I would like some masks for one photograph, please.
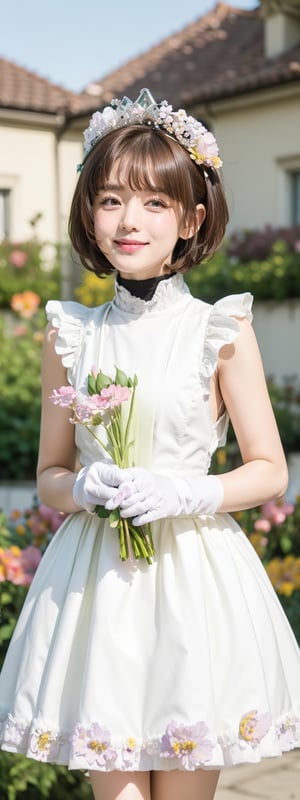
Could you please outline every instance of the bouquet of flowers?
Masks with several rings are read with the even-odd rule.
[[[116,367],[114,379],[93,367],[87,378],[87,395],[77,391],[71,386],[63,386],[53,392],[50,398],[54,404],[64,407],[69,407],[72,411],[71,423],[83,425],[87,430],[98,442],[103,450],[109,454],[115,464],[121,468],[130,467],[130,452],[133,445],[131,438],[131,425],[133,416],[136,387],[138,382],[137,376],[130,378],[123,371]],[[145,558],[148,564],[152,564],[152,558],[155,554],[150,525],[137,527],[133,525],[131,520],[123,519],[118,508],[110,512],[102,506],[97,505],[94,512],[101,518],[108,517],[111,528],[117,528],[119,536],[120,557],[123,561],[129,558]],[[95,429],[100,427],[104,429],[107,437],[104,443]],[[122,404],[126,404],[127,415],[123,413]]]

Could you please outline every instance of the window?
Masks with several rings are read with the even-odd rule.
[[[9,212],[10,190],[8,189],[0,189],[0,241],[6,238],[9,238]]]
[[[291,223],[294,225],[300,224],[300,171],[291,172]]]

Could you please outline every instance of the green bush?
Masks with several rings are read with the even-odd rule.
[[[246,510],[234,514],[240,526],[244,530],[262,561],[289,621],[300,646],[300,493],[294,503],[287,503],[283,500],[267,502],[260,508]]]
[[[44,306],[48,299],[58,298],[60,291],[59,250],[56,246],[45,243],[41,244],[35,240],[20,244],[14,244],[7,242],[0,243],[0,308],[10,308],[12,296],[27,291],[33,291],[40,297],[41,305]]]
[[[92,800],[92,791],[84,775],[75,771],[70,771],[65,767],[40,763],[21,755],[0,751],[0,800],[39,800],[43,798],[51,798],[51,800],[69,800],[72,793],[72,800]]]
[[[22,322],[6,332],[4,320],[0,321],[0,428],[1,432],[0,471],[1,476],[7,480],[27,480],[35,478],[38,448],[41,400],[40,379],[42,341],[45,324],[45,314],[40,311],[35,314],[33,319]]]
[[[254,295],[255,300],[282,300],[300,297],[300,252],[291,252],[285,240],[277,240],[272,246],[270,253],[262,260],[258,259],[242,262],[236,256],[230,255],[229,243],[219,250],[212,259],[203,263],[198,267],[193,268],[186,276],[186,280],[193,294],[208,302],[212,303],[224,296],[248,291]]]
[[[13,244],[5,241],[0,244],[0,308],[4,309],[0,317],[0,425],[1,437],[0,470],[1,477],[7,480],[35,479],[39,435],[40,413],[40,387],[41,345],[46,319],[42,308],[50,297],[60,297],[60,281],[58,261],[59,249],[51,244],[40,244],[34,239],[22,244]]]

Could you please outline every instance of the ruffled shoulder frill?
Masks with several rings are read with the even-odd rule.
[[[84,334],[85,328],[91,317],[92,309],[85,307],[78,303],[71,301],[62,301],[55,300],[47,302],[45,310],[48,320],[58,331],[55,347],[56,353],[62,357],[62,362],[68,371],[68,379],[70,380],[77,360]]]
[[[239,334],[239,326],[237,321],[234,317],[242,319],[246,318],[252,323],[252,309],[253,297],[249,292],[237,295],[229,295],[216,302],[210,309],[208,314],[206,328],[204,337],[203,358],[201,368],[201,381],[204,394],[206,396],[210,394],[210,380],[216,369],[218,360],[219,351],[224,345],[232,343]]]

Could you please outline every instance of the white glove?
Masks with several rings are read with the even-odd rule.
[[[120,479],[122,471],[115,465],[106,464],[101,462],[95,462],[83,468],[78,472],[73,485],[73,500],[78,507],[92,513],[96,505],[105,505],[108,500],[114,497],[117,492],[116,487],[119,487]]]
[[[189,476],[183,478],[175,477],[168,477],[154,473],[143,468],[121,469],[122,474],[120,482],[120,489],[104,506],[109,510],[120,506],[122,517],[131,517],[135,525],[142,525],[162,518],[181,516],[190,516],[200,514],[214,514],[221,506],[223,501],[224,493],[222,482],[218,477],[211,475],[195,477]]]

